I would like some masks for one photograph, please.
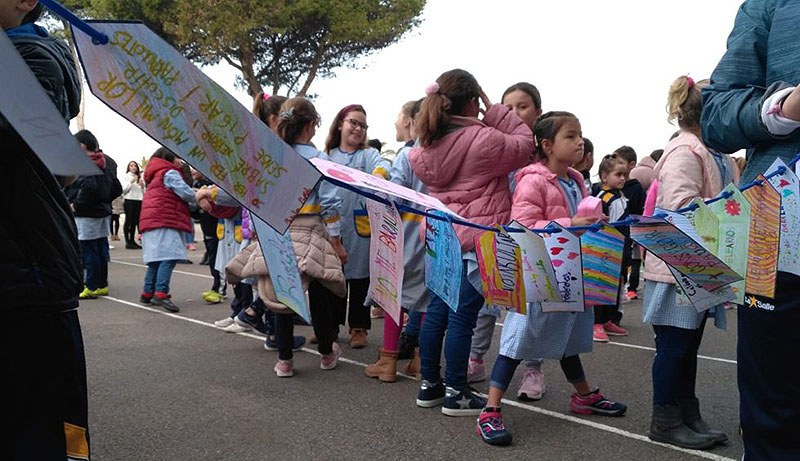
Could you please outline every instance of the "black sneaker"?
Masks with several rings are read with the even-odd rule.
[[[140,296],[139,302],[142,304],[151,304],[151,300],[153,299],[153,295],[152,294],[148,294],[142,293]]]
[[[429,408],[437,406],[443,402],[445,395],[445,387],[441,381],[440,382],[432,383],[426,380],[422,380],[416,402],[417,405],[424,408]]]
[[[413,358],[414,350],[419,344],[418,340],[418,336],[408,336],[403,333],[400,337],[398,347],[398,360],[407,360]]]
[[[237,315],[234,320],[237,325],[248,328],[248,327],[254,329],[263,334],[266,334],[266,330],[265,325],[263,321],[260,317],[254,316],[247,314],[246,309],[242,309]]]
[[[486,406],[487,400],[473,393],[472,389],[468,388],[457,390],[448,386],[446,389],[446,394],[443,402],[442,413],[448,416],[480,416],[481,410]]]
[[[151,304],[159,306],[168,311],[174,313],[176,313],[180,311],[179,307],[172,302],[170,298],[152,297]]]

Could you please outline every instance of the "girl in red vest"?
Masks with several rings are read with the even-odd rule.
[[[169,284],[172,272],[177,262],[187,259],[186,244],[191,227],[189,203],[195,203],[195,193],[182,178],[180,170],[181,160],[166,148],[159,148],[148,161],[144,174],[145,182],[147,187],[143,198],[139,226],[142,236],[143,260],[148,267],[140,300],[141,303],[158,305],[171,312],[178,312],[179,308],[171,301],[169,293]]]

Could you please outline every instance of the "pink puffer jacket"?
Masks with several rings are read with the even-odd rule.
[[[511,218],[530,228],[543,228],[552,220],[565,227],[572,225],[567,200],[562,189],[558,182],[557,175],[549,170],[543,163],[538,162],[527,166],[516,173],[515,178],[516,186],[513,196]],[[568,174],[572,180],[577,182],[584,198],[588,195],[581,173],[569,167]]]
[[[654,169],[658,183],[656,206],[661,209],[674,210],[684,207],[695,197],[712,198],[722,191],[722,181],[719,169],[712,155],[698,137],[684,130],[680,135],[668,143],[660,160]],[[653,256],[647,256],[643,273],[645,279],[674,284],[675,280],[665,263]],[[740,174],[737,167],[730,156],[725,155],[734,184],[738,184]]]
[[[507,224],[509,220],[511,201],[508,179],[508,173],[524,166],[529,160],[533,147],[533,136],[531,131],[518,116],[501,104],[494,104],[486,113],[482,122],[476,118],[452,117],[451,123],[465,126],[442,137],[426,148],[420,147],[413,148],[409,154],[411,167],[422,182],[428,186],[430,195],[439,199],[452,210],[473,222],[484,225]],[[481,230],[457,225],[456,230],[463,251],[474,250],[474,238]]]

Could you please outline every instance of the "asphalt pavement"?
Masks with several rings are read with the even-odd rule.
[[[178,265],[172,277],[171,297],[181,310],[177,315],[137,303],[145,271],[140,250],[125,250],[123,242],[114,242],[109,269],[111,296],[81,302],[80,314],[87,356],[91,447],[93,460],[448,459],[487,459],[492,458],[554,460],[740,460],[742,447],[738,432],[738,398],[735,361],[736,331],[735,311],[729,311],[729,332],[707,327],[699,363],[697,391],[706,420],[728,433],[730,442],[706,452],[686,450],[652,442],[646,437],[651,413],[651,365],[654,352],[652,330],[641,322],[641,300],[625,304],[623,324],[631,334],[606,344],[596,344],[593,353],[582,356],[588,379],[609,397],[628,404],[628,414],[619,418],[574,415],[568,411],[571,389],[555,361],[545,362],[546,392],[542,400],[530,404],[514,399],[522,373],[518,371],[503,407],[505,423],[515,437],[510,447],[489,447],[475,434],[475,417],[450,418],[441,414],[439,408],[423,409],[415,405],[418,381],[403,376],[391,385],[364,376],[364,365],[375,360],[380,343],[383,320],[373,320],[367,349],[350,350],[342,327],[342,358],[336,370],[320,371],[317,351],[310,345],[295,354],[295,377],[278,379],[273,370],[278,354],[263,349],[263,336],[256,333],[231,334],[214,327],[213,322],[229,315],[232,288],[223,304],[208,305],[199,294],[212,286],[208,268],[198,264],[204,250],[189,252],[193,265]],[[497,326],[493,347],[487,357],[489,371],[496,355],[501,328]],[[297,326],[297,334],[311,335],[311,327]],[[474,387],[486,393],[486,381]]]

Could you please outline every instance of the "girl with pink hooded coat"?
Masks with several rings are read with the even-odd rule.
[[[508,174],[528,163],[533,144],[532,133],[520,118],[503,105],[492,105],[472,75],[464,70],[456,69],[444,73],[425,90],[427,95],[415,120],[415,130],[420,144],[409,153],[411,167],[433,196],[439,199],[453,211],[475,223],[488,226],[509,223],[511,207]],[[458,309],[453,311],[433,292],[420,333],[420,349],[422,381],[416,405],[427,408],[443,404],[442,413],[451,416],[476,416],[485,404],[484,399],[472,393],[467,386],[467,369],[472,333],[476,323],[478,311],[484,305],[473,239],[482,231],[472,227],[457,226],[455,230],[461,243],[463,266]],[[447,365],[444,383],[440,374],[440,362],[443,340]],[[486,108],[482,120],[478,119],[481,100]]]

